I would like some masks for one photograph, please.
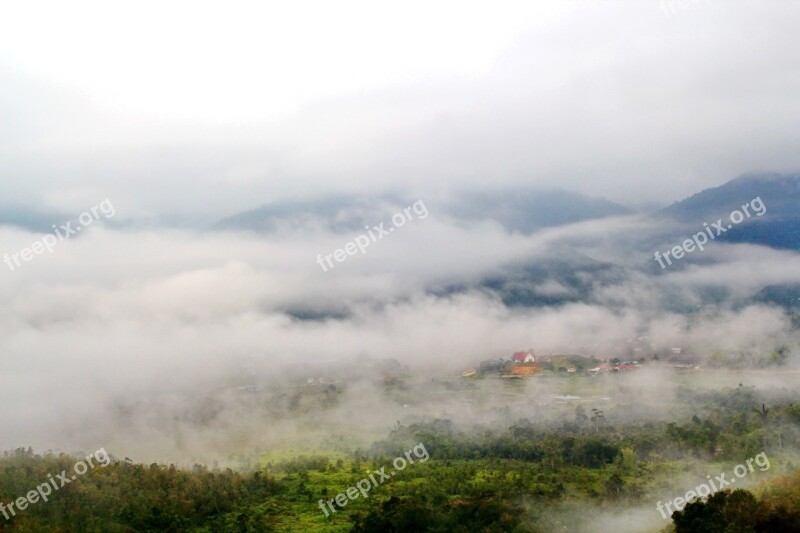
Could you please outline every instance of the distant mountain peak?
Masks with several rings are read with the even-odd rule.
[[[719,186],[701,191],[660,211],[657,215],[688,224],[700,225],[704,222],[711,223],[721,218],[727,220],[734,210],[741,210],[743,206],[759,197],[766,209],[765,215],[746,217],[740,224],[736,224],[720,237],[720,240],[764,245],[779,248],[800,249],[800,174],[782,174],[771,172],[750,172],[742,175]]]
[[[632,210],[607,200],[559,189],[542,189],[530,187],[517,187],[491,190],[463,190],[450,195],[443,200],[434,198],[423,200],[433,213],[465,220],[494,220],[510,231],[530,233],[543,228],[583,221],[630,214]],[[337,232],[359,231],[367,224],[376,224],[416,201],[393,194],[375,196],[351,194],[332,194],[304,200],[288,200],[276,202],[226,218],[217,224],[217,229],[241,229],[268,233],[283,228],[294,228],[313,225]]]

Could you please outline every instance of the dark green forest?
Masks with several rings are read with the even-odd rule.
[[[769,470],[755,470],[748,490],[723,491],[691,503],[663,523],[662,530],[682,532],[733,531],[800,531],[800,474],[793,451],[800,446],[800,406],[789,403],[765,404],[756,389],[742,387],[694,395],[690,399],[697,414],[672,422],[610,423],[603,411],[576,405],[574,415],[557,426],[539,426],[524,418],[502,431],[477,426],[461,427],[449,420],[437,419],[397,428],[365,449],[356,449],[347,454],[307,455],[240,469],[137,464],[116,458],[105,468],[96,468],[50,496],[49,501],[34,504],[7,520],[0,516],[0,531],[87,532],[179,531],[211,532],[286,531],[428,531],[445,532],[568,531],[580,521],[591,520],[592,514],[620,511],[637,506],[651,507],[657,519],[656,502],[680,495],[693,486],[675,478],[729,471],[733,465],[764,451],[770,458]],[[39,485],[51,474],[70,469],[81,457],[21,449],[5,452],[0,460],[0,502],[10,502]],[[327,517],[320,511],[319,500],[332,498],[365,477],[365,473],[383,468],[418,443],[424,443],[431,460],[415,463],[370,491],[368,498],[355,499]]]

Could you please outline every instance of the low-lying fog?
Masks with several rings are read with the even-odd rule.
[[[594,258],[620,257],[619,264],[636,267],[636,259],[625,251],[625,236],[653,225],[635,216],[575,224],[527,236],[509,233],[495,224],[452,220],[432,214],[424,220],[417,220],[325,273],[316,262],[317,255],[343,246],[352,236],[308,228],[265,235],[230,232],[148,231],[99,224],[0,277],[0,349],[4,355],[0,448],[19,446],[61,450],[105,448],[116,455],[143,461],[198,461],[229,452],[241,452],[331,435],[365,446],[394,426],[424,416],[502,425],[516,417],[556,421],[561,409],[551,395],[567,394],[613,408],[609,412],[668,417],[664,408],[681,380],[660,370],[643,370],[631,376],[569,379],[533,379],[522,384],[462,380],[459,373],[485,361],[530,348],[539,353],[611,357],[627,355],[632,340],[643,338],[661,350],[679,347],[701,364],[716,352],[753,362],[782,346],[787,349],[787,367],[798,367],[797,336],[784,309],[748,301],[763,285],[800,282],[800,259],[796,254],[752,246],[717,243],[706,251],[708,261],[656,276],[631,268],[614,283],[595,282],[587,300],[534,308],[508,308],[496,294],[469,285],[485,275],[503,272],[505,265],[538,263],[566,249]],[[789,388],[795,376],[704,374],[694,386],[722,386],[743,383]],[[42,235],[3,226],[0,235],[10,251],[28,246]],[[317,380],[307,408],[292,405],[292,396],[307,389],[309,377]],[[703,300],[703,290],[724,285],[728,296],[711,306]],[[387,395],[382,380],[399,371],[404,388]],[[540,290],[552,294],[558,283],[545,279]],[[455,282],[465,289],[451,292],[439,290]],[[312,320],[298,319],[298,311],[317,313]],[[677,302],[692,313],[667,311]],[[336,401],[326,408],[325,394]],[[396,360],[402,372],[385,361]],[[336,393],[324,391],[333,381]]]

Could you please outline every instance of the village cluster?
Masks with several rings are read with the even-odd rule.
[[[583,373],[593,374],[634,371],[641,367],[645,360],[621,360],[617,358],[608,358],[602,359],[585,357],[577,355],[536,355],[532,349],[527,351],[514,352],[509,359],[488,360],[481,362],[477,369],[471,369],[462,373],[463,378],[489,374],[497,374],[504,379],[520,379],[537,375],[543,371],[563,372],[568,374]]]

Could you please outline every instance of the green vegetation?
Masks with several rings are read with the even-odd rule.
[[[730,390],[683,395],[695,414],[672,421],[618,421],[602,411],[575,404],[573,414],[559,424],[535,424],[523,418],[506,428],[475,426],[461,427],[449,420],[436,419],[405,426],[400,425],[366,449],[288,458],[270,451],[255,471],[211,470],[199,465],[189,469],[154,464],[147,466],[120,460],[93,470],[51,496],[49,501],[36,503],[7,521],[0,515],[0,531],[85,532],[182,531],[206,532],[291,531],[438,531],[443,532],[570,531],[570,520],[583,520],[595,510],[648,506],[657,518],[656,503],[685,493],[692,485],[685,480],[722,472],[763,451],[770,456],[771,470],[751,474],[756,485],[748,491],[721,492],[674,515],[676,532],[711,531],[774,531],[776,527],[796,527],[800,519],[800,472],[795,472],[793,450],[800,448],[800,407],[791,403],[770,402],[754,389],[742,386]],[[47,480],[47,474],[70,470],[77,459],[68,455],[38,454],[20,448],[0,458],[0,501],[9,503]],[[369,492],[367,500],[360,496],[326,517],[317,502],[331,499],[382,467],[391,468],[392,460],[422,442],[431,459],[414,463]]]

